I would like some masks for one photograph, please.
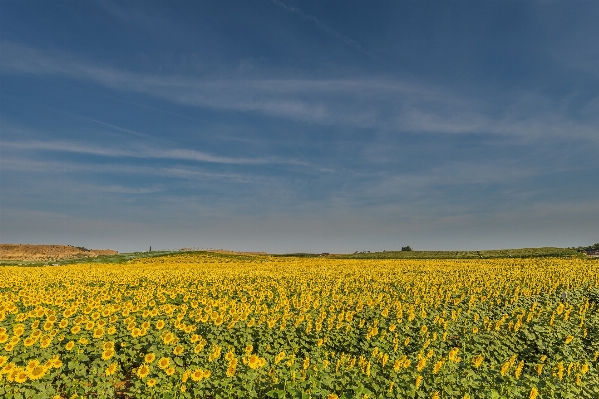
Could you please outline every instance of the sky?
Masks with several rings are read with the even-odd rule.
[[[281,0],[229,1],[7,1],[0,1],[0,243],[65,244],[125,252],[188,247],[271,252],[342,252],[396,250],[408,245],[417,250],[462,250],[589,245],[599,240],[599,1],[303,1]]]

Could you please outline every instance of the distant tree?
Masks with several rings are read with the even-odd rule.
[[[402,247],[402,251],[413,251],[413,249],[409,246],[404,246],[406,247]]]

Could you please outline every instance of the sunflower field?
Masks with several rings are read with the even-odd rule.
[[[0,397],[7,398],[371,398],[599,398],[599,272],[597,261],[575,258],[436,260],[281,258],[266,256],[228,256],[212,253],[187,253],[133,260],[123,264],[83,264],[48,267],[0,267]]]

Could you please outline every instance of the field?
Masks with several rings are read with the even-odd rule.
[[[555,257],[562,257],[583,256],[574,249],[567,248],[545,247],[539,248],[527,248],[515,249],[493,250],[469,251],[392,251],[372,252],[368,251],[358,252],[351,254],[333,254],[327,256],[338,259],[484,259],[507,258]],[[319,254],[295,254],[293,255],[304,257],[313,257],[322,256]],[[278,255],[281,256],[294,256],[292,255]]]
[[[597,261],[582,258],[414,259],[341,259],[326,257],[241,256],[213,253],[182,253],[125,260],[120,263],[80,263],[50,267],[26,267],[4,266],[0,270],[0,397],[12,398],[398,398],[599,398],[599,270]]]

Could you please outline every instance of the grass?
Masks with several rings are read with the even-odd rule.
[[[142,258],[156,257],[180,253],[180,251],[154,251],[150,252],[143,252],[121,253],[113,255],[103,255],[91,258],[86,257],[48,261],[31,261],[9,260],[4,260],[0,261],[0,265],[5,266],[14,265],[26,266],[61,265],[83,263],[123,263],[133,259]]]
[[[114,264],[123,263],[133,259],[158,257],[175,255],[184,252],[188,253],[209,254],[216,257],[233,258],[239,260],[252,259],[257,256],[290,257],[310,258],[315,257],[324,257],[338,259],[478,259],[511,258],[554,257],[584,257],[585,255],[578,252],[574,249],[551,247],[544,247],[540,248],[532,248],[468,251],[398,251],[364,252],[349,254],[332,254],[326,255],[310,253],[273,254],[263,255],[254,255],[205,251],[160,250],[148,252],[121,253],[113,255],[104,255],[92,258],[80,258],[49,261],[34,261],[0,260],[0,266],[34,266],[63,265],[83,263],[107,263]]]
[[[345,259],[481,259],[504,258],[520,258],[543,257],[564,257],[583,256],[574,249],[551,247],[543,247],[541,248],[530,248],[474,251],[394,251],[372,252],[362,252],[351,254],[333,254],[329,255],[311,254],[291,254],[273,255],[276,256],[313,257],[326,256],[330,258]]]
[[[257,256],[266,256],[264,255],[253,255],[229,253],[225,253],[210,251],[192,251],[170,250],[155,250],[157,251],[145,252],[121,253],[113,255],[103,255],[91,258],[84,257],[49,261],[31,261],[9,260],[0,260],[0,266],[31,266],[66,265],[86,263],[115,264],[124,263],[134,259],[146,258],[165,257],[171,256],[183,253],[190,254],[200,254],[209,255],[213,257],[226,258],[233,258],[237,260],[248,260],[253,259]]]

